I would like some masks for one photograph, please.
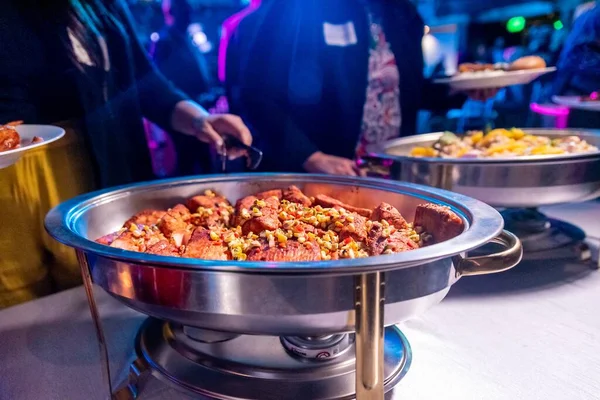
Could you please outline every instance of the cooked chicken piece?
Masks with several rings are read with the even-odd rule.
[[[166,240],[165,236],[160,232],[149,228],[143,225],[134,226],[132,226],[128,229],[124,230],[118,237],[114,239],[110,245],[112,247],[119,248],[125,250],[141,252],[145,252],[148,247],[152,246],[162,240]]]
[[[373,212],[371,219],[373,221],[378,221],[385,220],[391,225],[398,229],[405,229],[408,227],[408,223],[406,221],[397,209],[389,204],[384,202],[382,202]]]
[[[186,244],[191,234],[191,223],[190,225],[191,214],[187,208],[183,204],[179,204],[168,210],[162,218],[158,221],[157,225],[162,233],[168,238],[172,239],[174,244],[178,247]]]
[[[317,261],[321,260],[321,253],[319,247],[316,243],[306,242],[304,244],[294,241],[288,241],[284,247],[277,245],[270,247],[267,242],[263,240],[261,247],[256,247],[250,250],[247,255],[247,260],[252,261],[295,261],[299,262],[304,261]]]
[[[160,219],[167,213],[161,210],[148,209],[140,212],[136,214],[124,223],[123,227],[129,228],[131,224],[137,224],[148,225],[148,226],[157,224]]]
[[[417,206],[415,214],[414,223],[415,230],[420,233],[424,232],[431,235],[431,240],[425,244],[432,244],[442,242],[453,238],[461,234],[464,228],[464,221],[448,207],[428,203]]]
[[[179,248],[169,241],[165,239],[163,239],[148,247],[146,252],[150,254],[169,256],[173,256],[176,257],[180,256]]]
[[[351,222],[347,220],[343,222],[344,226],[339,231],[340,240],[344,240],[348,237],[354,238],[353,239],[358,242],[364,241],[367,237],[368,231],[367,226],[367,218],[356,213],[349,214],[353,217]]]
[[[259,199],[264,200],[271,197],[275,197],[279,200],[283,199],[282,198],[282,190],[278,189],[273,189],[275,190],[270,190],[258,193],[254,195],[255,197]]]
[[[274,231],[282,225],[278,217],[278,213],[280,202],[277,197],[272,196],[262,200],[254,199],[253,203],[247,208],[244,207],[248,204],[247,198],[241,200],[238,204],[238,222],[242,227],[242,232],[245,236],[250,232],[258,234],[266,230]]]
[[[369,218],[372,214],[372,210],[363,208],[355,207],[342,202],[329,196],[320,194],[320,195],[315,196],[315,199],[313,205],[319,205],[323,207],[332,208],[337,208],[335,209],[343,208],[349,211],[354,212],[362,216]]]
[[[300,189],[295,186],[291,186],[283,191],[283,199],[293,203],[301,204],[306,207],[310,207],[312,203],[309,197],[306,196]]]
[[[380,222],[374,222],[368,234],[367,245],[370,255],[374,256],[377,255],[393,253],[397,253],[418,248],[418,244],[412,240],[402,231],[396,231],[392,233],[386,232],[386,230]]]
[[[111,245],[115,239],[117,239],[121,234],[121,232],[114,232],[103,236],[96,240],[96,242],[105,245]]]
[[[210,235],[211,231],[203,227],[197,227],[193,233],[188,243],[182,256],[186,258],[196,258],[210,260],[231,260],[231,254],[226,244],[221,240],[212,240]]]
[[[0,151],[5,151],[12,150],[19,147],[21,142],[20,136],[16,130],[12,126],[6,125],[4,126],[0,126]]]
[[[223,226],[228,226],[231,222],[233,212],[233,208],[227,199],[221,196],[212,194],[214,195],[198,195],[188,200],[187,205],[193,214],[191,222],[197,226],[202,226],[207,228],[218,225]]]
[[[196,212],[199,207],[205,208],[209,208],[218,207],[222,203],[230,206],[231,205],[225,197],[221,196],[209,191],[203,195],[198,195],[193,197],[189,199],[186,205],[191,212]]]

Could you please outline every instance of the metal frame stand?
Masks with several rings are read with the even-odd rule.
[[[384,336],[385,274],[380,272],[360,275],[355,281],[356,349],[356,400],[384,400]]]
[[[147,368],[140,360],[136,360],[131,364],[126,386],[115,391],[112,384],[108,349],[98,308],[93,293],[93,283],[91,277],[89,265],[86,255],[77,249],[76,254],[81,270],[83,283],[87,298],[98,341],[101,363],[102,375],[107,389],[106,398],[113,400],[132,400],[137,399],[142,380],[146,375]]]
[[[384,336],[385,274],[380,272],[359,275],[355,280],[354,289],[355,297],[356,337],[356,349],[356,400],[383,400],[385,375],[384,370]],[[107,389],[107,399],[118,400],[132,400],[137,398],[144,380],[150,372],[144,362],[138,359],[131,364],[127,384],[114,392],[111,377],[108,348],[97,304],[93,294],[93,287],[88,260],[83,252],[77,250],[77,257],[81,270],[85,290],[98,341],[103,379]]]

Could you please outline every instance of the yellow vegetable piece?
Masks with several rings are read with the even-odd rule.
[[[471,138],[472,143],[475,144],[479,142],[483,137],[483,132],[480,131],[472,135]]]
[[[411,150],[410,154],[411,156],[420,157],[435,157],[436,155],[436,150],[430,147],[415,147]]]
[[[562,149],[558,148],[547,145],[542,145],[544,146],[539,146],[532,149],[531,154],[532,155],[539,155],[558,154],[562,154],[566,152]]]
[[[521,139],[526,135],[524,131],[520,129],[516,128],[512,128],[510,132],[512,138],[517,140]]]

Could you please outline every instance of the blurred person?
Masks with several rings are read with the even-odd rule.
[[[416,134],[417,111],[422,108],[433,110],[460,108],[466,97],[458,95],[451,97],[446,86],[432,84],[423,77],[424,64],[422,46],[425,26],[416,9],[408,0],[375,1],[345,0],[289,0],[269,2],[243,20],[231,40],[228,49],[227,87],[231,110],[237,110],[253,130],[257,144],[264,152],[262,169],[272,171],[296,171],[348,175],[359,175],[354,159],[363,156],[369,147],[396,137]],[[494,93],[477,93],[478,96],[486,97]]]
[[[506,48],[505,43],[505,38],[499,35],[495,40],[491,50],[492,63],[502,63],[506,62],[505,59],[505,52]]]
[[[553,93],[557,95],[573,96],[584,96],[596,91],[600,91],[600,7],[595,3],[586,3],[576,15],[571,31],[567,37],[557,65],[557,71],[554,83]],[[600,128],[600,113],[596,112],[571,109],[569,119],[569,126],[584,128]]]
[[[191,21],[192,8],[187,0],[163,0],[162,5],[165,27],[159,32],[158,40],[153,43],[150,49],[150,54],[155,64],[165,77],[188,96],[206,107],[211,106],[200,99],[211,90],[212,84],[208,65],[205,56],[194,43],[192,37],[188,31]],[[197,140],[193,137],[175,134],[169,135],[175,148],[177,163],[175,175],[187,175],[209,173],[212,168],[212,155],[208,145]]]
[[[67,133],[64,138],[47,146],[29,152],[13,166],[0,170],[0,296],[0,308],[26,301],[80,283],[80,275],[74,252],[52,240],[44,231],[43,222],[45,215],[50,208],[71,197],[99,188],[152,179],[151,161],[141,118],[146,117],[165,128],[185,134],[217,147],[222,147],[223,135],[234,135],[247,144],[252,142],[251,134],[239,118],[231,115],[212,116],[169,83],[152,65],[136,38],[127,5],[117,0],[4,0],[0,5],[0,122],[20,120],[34,124],[52,124],[64,127]]]

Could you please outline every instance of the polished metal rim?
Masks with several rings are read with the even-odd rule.
[[[559,155],[550,157],[546,156],[528,156],[512,158],[474,159],[454,158],[414,157],[406,155],[394,155],[387,152],[387,150],[401,145],[412,145],[416,146],[436,141],[443,135],[443,132],[435,132],[391,140],[374,149],[369,153],[369,157],[373,157],[398,161],[410,161],[431,164],[449,164],[472,165],[516,165],[529,164],[544,165],[563,164],[567,162],[577,162],[588,159],[596,159],[600,158],[600,151],[586,153],[567,155]],[[553,137],[568,136],[574,135],[586,137],[599,137],[600,130],[588,130],[584,129],[566,130],[533,128],[535,129],[524,129],[524,131],[532,134],[545,135]]]
[[[171,179],[123,186],[85,194],[63,203],[50,211],[46,217],[45,225],[50,235],[60,242],[74,248],[100,256],[119,261],[163,267],[197,270],[279,274],[284,273],[306,274],[319,273],[357,273],[404,268],[466,252],[489,242],[501,232],[503,224],[500,214],[493,208],[478,200],[452,192],[420,185],[380,179],[306,174],[265,174],[252,174],[216,175],[183,179]],[[439,244],[398,254],[365,258],[315,262],[228,262],[161,256],[127,251],[102,245],[86,238],[77,228],[77,220],[88,210],[104,203],[126,198],[133,192],[149,192],[163,188],[189,185],[194,183],[211,184],[246,181],[257,181],[280,182],[282,186],[301,183],[317,183],[350,186],[385,191],[420,198],[425,202],[431,202],[448,206],[465,220],[467,229],[457,237]]]

